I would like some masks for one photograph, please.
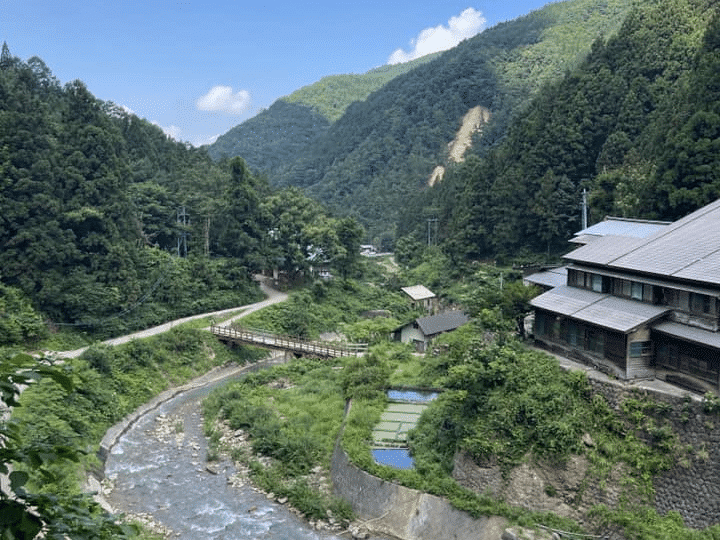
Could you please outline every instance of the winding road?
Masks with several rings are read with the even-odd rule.
[[[235,320],[248,315],[253,312],[273,304],[282,302],[287,299],[288,295],[274,289],[267,285],[263,279],[256,278],[260,284],[260,288],[267,297],[265,300],[244,306],[195,315],[171,321],[163,324],[130,334],[106,340],[101,343],[114,346],[129,342],[136,339],[141,339],[169,331],[172,328],[193,320],[209,317],[216,317],[221,318],[240,309],[241,313],[223,322],[222,325],[228,325]],[[80,356],[88,347],[84,347],[76,350],[58,352],[52,353],[59,358],[75,358]]]

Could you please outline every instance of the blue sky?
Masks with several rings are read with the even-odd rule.
[[[270,0],[266,1],[176,0],[113,1],[101,0],[0,0],[0,41],[6,41],[13,55],[25,60],[38,55],[63,84],[80,78],[97,98],[114,102],[157,124],[175,138],[197,145],[206,143],[270,105],[277,99],[328,75],[365,72],[376,67],[448,47],[497,23],[524,15],[547,4],[550,0],[519,0],[514,2],[493,0],[432,1],[422,0],[316,1]]]

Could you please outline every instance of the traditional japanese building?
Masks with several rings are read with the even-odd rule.
[[[413,308],[417,308],[424,309],[427,313],[432,314],[436,313],[438,308],[438,298],[434,293],[422,285],[415,285],[401,288],[402,292],[406,294],[410,299]]]
[[[702,392],[707,391],[720,392],[720,199],[674,223],[653,222],[644,234],[601,234],[588,239],[585,244],[564,256],[567,273],[566,283],[537,296],[531,303],[535,310],[534,337],[538,343],[560,354],[586,363],[624,379],[656,377]]]

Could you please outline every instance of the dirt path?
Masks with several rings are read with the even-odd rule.
[[[166,332],[174,327],[190,321],[207,317],[222,317],[239,310],[243,311],[222,324],[227,325],[237,319],[245,316],[253,312],[273,304],[285,301],[288,295],[270,287],[262,280],[260,280],[260,288],[268,296],[265,300],[244,306],[195,315],[179,319],[127,335],[103,341],[102,344],[113,345],[117,345],[129,342],[135,339],[140,339]],[[81,355],[88,347],[84,347],[76,350],[59,352],[53,353],[60,358],[75,358]]]

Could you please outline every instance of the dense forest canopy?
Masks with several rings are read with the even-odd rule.
[[[393,79],[436,57],[440,53],[434,53],[406,63],[376,68],[364,74],[348,74],[328,76],[313,84],[301,88],[289,95],[279,99],[268,108],[222,135],[211,145],[207,147],[208,154],[216,160],[241,155],[252,169],[272,176],[286,168],[286,164],[310,149],[315,140],[326,132],[330,125],[341,117],[349,105],[356,101],[361,101]]]
[[[720,124],[718,120],[718,17],[716,4],[703,0],[663,0],[642,4],[630,12],[617,36],[595,42],[586,62],[540,92],[520,118],[511,124],[502,143],[454,168],[439,188],[422,194],[404,215],[405,232],[419,239],[424,231],[424,223],[416,219],[428,205],[437,209],[447,252],[460,258],[487,258],[499,255],[515,256],[522,251],[530,253],[557,252],[564,249],[566,240],[580,229],[582,190],[589,192],[591,224],[607,215],[674,220],[720,196]]]
[[[312,263],[326,265],[345,275],[352,270],[362,234],[359,224],[330,216],[320,205],[297,192],[287,195],[270,188],[265,178],[251,174],[241,157],[217,164],[203,151],[169,139],[160,128],[109,102],[98,101],[79,80],[62,86],[41,59],[34,57],[25,62],[13,57],[5,43],[0,66],[0,278],[4,286],[19,290],[55,324],[70,324],[109,334],[208,309],[241,305],[254,295],[250,280],[252,273],[280,265],[294,277],[307,274]],[[271,208],[279,196],[290,214],[294,205],[313,208],[311,212],[297,212],[289,219]],[[280,219],[293,222],[282,226],[295,228],[296,235],[282,238],[270,232],[281,228]]]
[[[491,111],[493,120],[484,132],[482,143],[491,146],[503,137],[510,119],[549,81],[555,80],[580,62],[596,37],[615,33],[632,0],[573,0],[549,5],[526,16],[491,28],[404,74],[394,78],[364,99],[353,102],[335,122],[326,121],[318,112],[294,104],[277,102],[268,110],[230,131],[220,143],[227,152],[230,143],[243,145],[245,159],[266,171],[272,185],[294,185],[340,212],[356,217],[368,229],[368,239],[380,244],[392,245],[400,212],[410,198],[425,187],[434,167],[447,161],[447,145],[452,140],[469,108],[480,104]],[[320,84],[315,90],[320,100],[325,89]]]

